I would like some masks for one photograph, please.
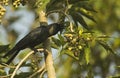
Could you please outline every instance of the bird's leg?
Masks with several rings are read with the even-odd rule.
[[[33,49],[34,53],[35,53],[39,51],[35,48],[31,48],[32,51]]]

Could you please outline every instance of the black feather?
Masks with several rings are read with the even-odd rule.
[[[16,57],[20,50],[22,50],[26,48],[28,48],[32,49],[36,46],[43,42],[49,37],[56,34],[64,28],[62,24],[56,23],[52,23],[54,24],[51,24],[47,26],[41,26],[33,30],[29,33],[16,44],[14,48],[13,46],[13,49],[12,49],[3,56],[3,58],[4,58],[11,55],[10,59],[7,61],[7,64],[11,63],[12,60]]]

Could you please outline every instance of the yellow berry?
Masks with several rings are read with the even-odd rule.
[[[74,37],[73,42],[76,42],[76,38],[75,39]]]
[[[17,6],[19,5],[15,5],[15,8],[19,7]]]
[[[6,9],[2,9],[2,12],[6,12]]]
[[[69,38],[72,40],[72,37]]]
[[[8,4],[9,3],[5,3],[6,7]]]
[[[2,12],[0,13],[2,16],[6,13]]]
[[[81,44],[80,46],[78,46],[79,49],[83,49],[82,48]]]
[[[82,35],[83,31],[83,29],[79,30],[79,35]]]
[[[13,5],[16,5],[16,2],[14,2]]]
[[[0,4],[0,9],[2,9],[3,8]]]
[[[17,2],[20,2],[20,0],[17,0]]]
[[[87,38],[88,42],[90,39],[88,36]]]
[[[72,47],[70,47],[67,49],[71,51],[72,49]]]

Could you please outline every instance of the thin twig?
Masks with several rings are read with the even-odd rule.
[[[23,58],[17,66],[12,75],[11,78],[15,78],[14,77],[17,71],[23,63],[28,57],[34,53],[34,51],[31,51],[30,53],[25,56],[25,58]]]
[[[13,73],[11,77],[11,78],[15,78],[14,77],[17,71],[23,63],[28,57],[34,53],[34,51],[32,51],[24,57],[16,67],[16,68]],[[38,49],[38,51],[43,51],[43,49]]]
[[[0,63],[0,68],[8,67],[9,68],[15,68],[15,66],[7,65],[9,64],[2,63],[1,65]]]
[[[37,71],[28,77],[28,78],[32,78],[38,74],[38,73],[42,72],[45,68],[45,64],[43,64],[43,66]]]
[[[46,71],[46,69],[44,69],[41,74],[40,77],[40,78],[44,77],[43,76]]]
[[[51,14],[52,13],[61,13],[65,15],[68,19],[70,22],[71,20],[69,16],[67,16],[69,15],[60,10],[52,10],[54,11],[50,11],[45,15],[47,16]]]
[[[0,76],[0,78],[8,78],[13,74],[8,74],[10,75]]]
[[[74,32],[72,23],[70,21],[70,28],[71,32]]]

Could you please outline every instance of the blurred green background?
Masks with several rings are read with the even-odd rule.
[[[111,38],[107,38],[106,41],[116,53],[118,55],[116,56],[108,52],[102,47],[99,45],[97,45],[91,44],[92,48],[91,49],[91,63],[87,65],[84,65],[80,66],[79,63],[70,57],[66,56],[68,55],[63,55],[55,60],[55,67],[57,75],[57,78],[98,78],[109,78],[113,77],[116,78],[120,78],[120,0],[90,0],[90,3],[94,8],[97,12],[98,13],[94,13],[94,17],[97,22],[98,23],[94,23],[90,21],[88,21],[89,25],[93,28],[93,31],[95,31],[97,35],[98,34],[102,33],[103,35],[107,35]],[[37,26],[39,26],[39,24],[38,22],[34,22],[34,25],[33,22],[35,18],[36,17],[34,12],[26,7],[21,7],[15,10],[9,6],[5,8],[7,9],[7,11],[2,23],[0,26],[0,45],[11,44],[11,46],[12,46],[29,32],[29,31]],[[54,20],[50,20],[54,18],[50,17],[49,18],[48,22],[50,23],[53,22],[57,22]],[[19,57],[21,59],[25,54],[23,50]],[[54,50],[53,56],[57,57],[56,54],[57,56],[56,50]],[[25,71],[27,69],[22,69],[22,71]],[[29,51],[30,50],[25,50],[25,51]],[[20,60],[19,59],[15,59],[18,60]],[[1,53],[0,55],[2,55]],[[28,69],[27,71],[29,71]],[[12,12],[9,12],[10,11]]]

